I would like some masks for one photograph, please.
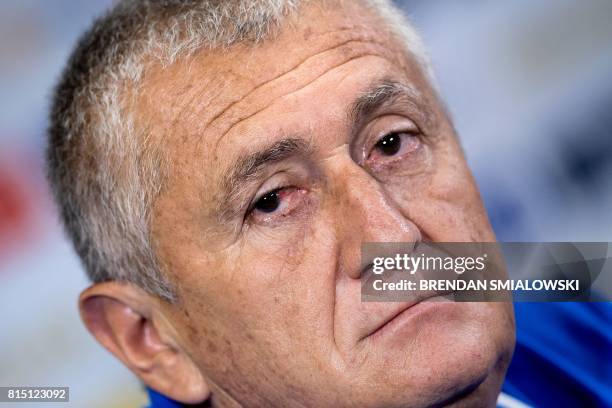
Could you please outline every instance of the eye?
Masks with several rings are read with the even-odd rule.
[[[255,203],[254,208],[255,210],[260,211],[265,213],[269,213],[273,212],[277,210],[280,204],[280,195],[279,193],[280,189],[275,190],[265,194]]]
[[[265,223],[282,219],[291,215],[301,207],[305,198],[306,190],[291,186],[289,187],[283,187],[272,190],[260,196],[253,204],[249,215],[252,220],[257,223]]]
[[[392,156],[398,153],[402,145],[402,141],[398,133],[392,133],[384,136],[376,143],[375,148],[379,150],[383,154],[387,156]]]
[[[422,146],[421,140],[419,136],[415,134],[406,132],[392,132],[384,135],[375,143],[367,158],[370,166],[374,168],[398,162],[409,155],[417,152]]]

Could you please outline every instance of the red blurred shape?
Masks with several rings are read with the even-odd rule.
[[[41,218],[41,210],[46,207],[41,188],[40,166],[36,166],[30,155],[18,154],[9,155],[3,152],[0,156],[0,261],[27,248],[35,242],[37,237],[42,234]]]

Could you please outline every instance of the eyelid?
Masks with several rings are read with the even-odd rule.
[[[284,168],[283,169],[279,169],[261,182],[256,186],[255,193],[245,210],[244,215],[245,219],[252,212],[256,203],[265,195],[277,190],[298,185],[304,185],[308,184],[306,180],[306,175],[302,174],[301,170]]]
[[[399,134],[404,133],[412,135],[421,135],[422,133],[417,124],[407,117],[399,115],[385,115],[387,116],[377,118],[368,125],[364,130],[368,133],[365,138],[360,154],[359,161],[363,165],[369,156],[371,151],[381,138],[387,135],[395,133]]]
[[[249,215],[253,213],[254,207],[257,202],[261,197],[270,192],[281,188],[296,187],[310,191],[314,186],[322,180],[322,175],[319,170],[311,160],[307,158],[300,157],[286,160],[281,163],[277,163],[269,167],[264,177],[259,180],[251,180],[250,184],[243,197],[240,212],[238,213],[242,220],[242,225],[248,225],[248,221]]]
[[[309,191],[295,186],[280,187],[280,201],[278,205],[274,210],[269,212],[265,211],[259,211],[256,209],[249,213],[246,220],[247,226],[258,226],[273,227],[283,225],[296,219],[305,213],[306,208],[308,207],[307,203],[311,201],[308,195]]]
[[[270,179],[268,179],[261,184],[257,190],[257,191],[247,208],[246,217],[253,211],[255,206],[260,199],[264,196],[268,194],[289,186],[280,181],[276,181],[272,183],[267,187],[262,187],[267,184]],[[273,175],[271,179],[275,178]]]

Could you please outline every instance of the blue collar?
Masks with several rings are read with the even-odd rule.
[[[147,392],[150,400],[150,404],[148,408],[181,408],[184,406],[180,403],[170,399],[159,393],[147,387]]]

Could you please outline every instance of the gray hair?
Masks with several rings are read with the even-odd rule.
[[[175,290],[166,277],[153,250],[149,228],[152,204],[162,188],[165,164],[163,155],[144,131],[135,128],[132,113],[126,106],[126,91],[136,92],[147,64],[157,63],[166,68],[178,58],[190,55],[202,48],[215,49],[241,43],[258,43],[268,38],[287,16],[297,14],[300,4],[311,0],[124,0],[116,4],[109,12],[97,19],[79,41],[56,87],[50,115],[49,142],[47,153],[48,176],[61,213],[62,220],[91,280],[97,282],[113,280],[132,282],[150,293],[172,302],[176,300]],[[414,30],[389,0],[362,0],[363,4],[389,22],[389,29],[400,37],[431,79],[433,77],[422,43]]]

